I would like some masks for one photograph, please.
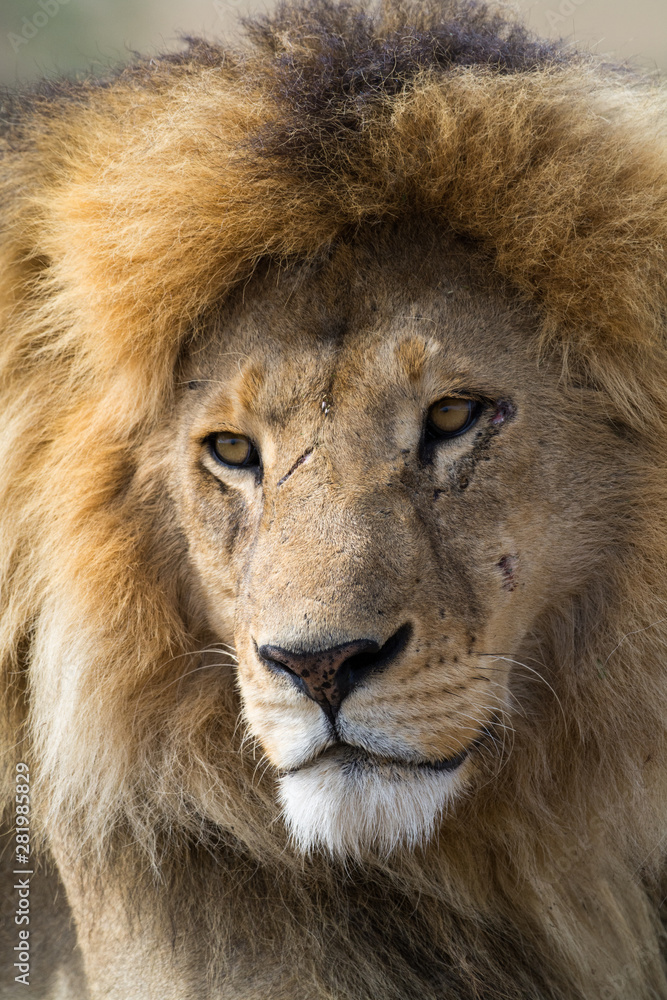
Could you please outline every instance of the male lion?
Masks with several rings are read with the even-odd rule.
[[[667,183],[663,93],[656,85],[533,38],[499,12],[462,0],[368,10],[350,3],[301,0],[247,26],[251,42],[240,54],[195,42],[184,55],[138,63],[103,83],[62,84],[18,98],[4,107],[2,281],[3,338],[2,617],[7,875],[4,995],[45,997],[174,1000],[646,1000],[667,997],[660,914],[667,829],[667,449],[666,281]]]

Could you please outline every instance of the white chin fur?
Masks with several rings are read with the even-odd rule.
[[[462,785],[461,772],[464,768],[449,772],[392,763],[383,763],[359,756],[326,756],[280,778],[279,795],[285,820],[293,842],[304,854],[321,847],[334,856],[358,856],[369,851],[385,855],[401,845],[412,849],[432,837],[445,808]]]

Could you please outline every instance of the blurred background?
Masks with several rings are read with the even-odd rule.
[[[77,73],[90,68],[100,73],[107,66],[128,60],[134,51],[149,54],[177,49],[182,34],[199,34],[211,39],[238,37],[238,17],[271,7],[271,0],[0,0],[0,84],[12,86],[42,76]],[[667,0],[514,0],[528,25],[542,35],[567,39],[636,66],[663,71],[667,70]]]

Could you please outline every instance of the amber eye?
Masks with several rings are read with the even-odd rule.
[[[219,432],[211,436],[209,440],[211,449],[215,457],[223,464],[236,467],[245,467],[259,464],[259,456],[255,447],[249,438],[230,432]]]
[[[439,438],[450,438],[460,435],[470,428],[476,421],[482,408],[478,400],[455,397],[444,397],[432,405],[428,412],[428,430],[432,436]]]

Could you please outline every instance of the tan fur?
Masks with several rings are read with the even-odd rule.
[[[15,759],[29,759],[33,775],[33,819],[42,851],[55,858],[75,916],[91,997],[364,999],[371,997],[594,1000],[667,998],[659,909],[665,845],[665,628],[667,359],[665,355],[667,187],[663,88],[587,58],[540,45],[478,5],[446,0],[413,7],[388,3],[371,17],[355,6],[303,3],[256,24],[243,54],[195,43],[185,56],[140,63],[108,82],[68,85],[8,101],[3,142],[0,283],[3,475],[0,491],[3,723],[9,809]],[[347,743],[372,761],[367,785],[351,786],[317,705],[264,667],[252,643],[317,648],[363,637],[382,643],[408,619],[413,630],[404,658],[351,694],[341,713]],[[418,440],[425,413],[438,398],[472,391],[485,402],[478,427],[426,460]],[[261,449],[264,476],[218,469],[204,442],[223,428],[250,436]],[[418,765],[454,755],[462,746],[472,752],[443,792]],[[332,809],[330,852],[308,830],[310,800]]]

